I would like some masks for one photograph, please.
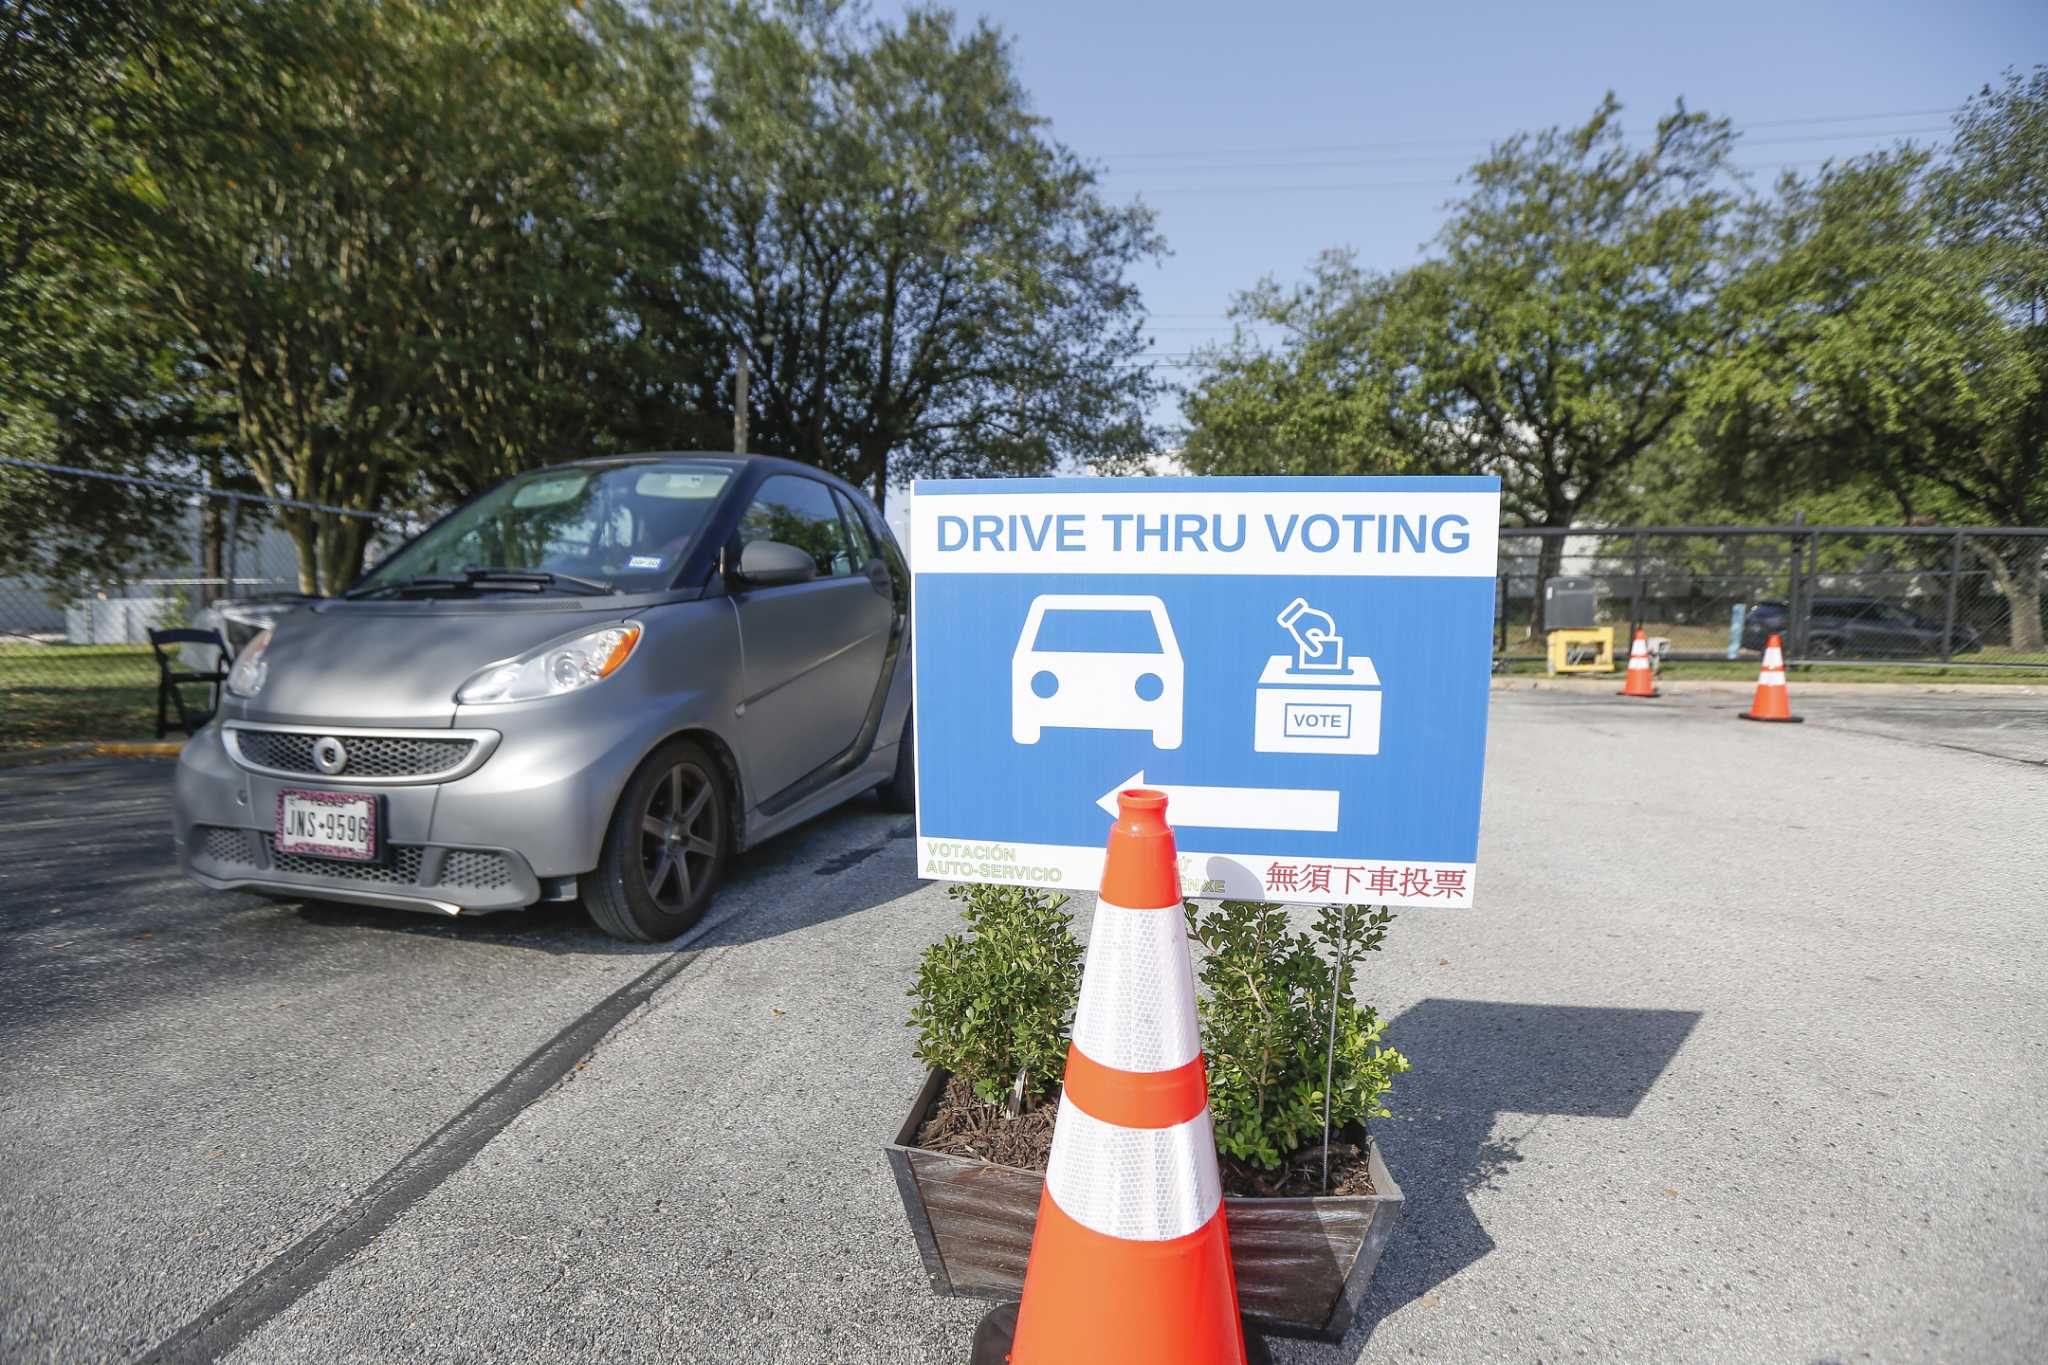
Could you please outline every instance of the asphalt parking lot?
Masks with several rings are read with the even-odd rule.
[[[901,1020],[916,955],[956,921],[944,892],[916,879],[908,822],[860,801],[750,854],[703,926],[679,947],[639,951],[603,938],[573,910],[459,923],[210,893],[181,882],[169,863],[169,764],[95,761],[0,772],[0,1360],[961,1362],[982,1304],[931,1296],[881,1151],[922,1079]],[[1802,727],[1738,724],[1741,698],[1705,692],[1630,703],[1602,693],[1497,692],[1492,708],[1478,910],[1404,913],[1362,985],[1414,1062],[1377,1134],[1409,1201],[1356,1328],[1340,1347],[1276,1343],[1279,1361],[2035,1361],[2048,1358],[2048,1033],[2039,1016],[2048,992],[2048,700],[1824,694],[1795,688]]]

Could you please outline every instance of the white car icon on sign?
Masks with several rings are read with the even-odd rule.
[[[1155,748],[1178,749],[1183,735],[1184,664],[1162,599],[1147,595],[1048,595],[1037,596],[1032,602],[1012,660],[1012,735],[1016,744],[1037,744],[1045,727],[1149,731]],[[1115,648],[1095,647],[1112,640]]]

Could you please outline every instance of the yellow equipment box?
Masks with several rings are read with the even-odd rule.
[[[1610,673],[1614,671],[1614,629],[1611,625],[1593,628],[1561,629],[1548,631],[1548,671],[1553,674],[1564,673]]]

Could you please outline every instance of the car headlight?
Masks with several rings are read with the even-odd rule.
[[[465,682],[456,694],[457,703],[470,704],[522,701],[556,695],[591,685],[611,675],[631,656],[642,634],[640,625],[629,622],[547,645],[513,660],[484,669]]]
[[[273,635],[272,628],[264,628],[252,639],[236,657],[225,683],[227,692],[242,698],[252,698],[259,693],[267,678],[268,665],[265,653]]]

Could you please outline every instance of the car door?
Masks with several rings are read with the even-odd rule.
[[[1898,657],[1913,657],[1939,653],[1941,628],[1934,623],[1925,621],[1902,608],[1889,604],[1877,604],[1872,613],[1882,629],[1878,646],[1884,655]]]
[[[888,592],[865,573],[864,556],[850,539],[831,490],[822,480],[778,473],[765,480],[744,513],[736,533],[735,556],[753,539],[776,540],[807,551],[816,563],[819,576],[804,583],[755,588],[735,585],[734,600],[740,628],[745,687],[741,725],[749,787],[755,804],[772,808],[808,777],[830,767],[858,740],[878,684],[895,613]]]
[[[1883,603],[1872,601],[1860,601],[1850,604],[1849,621],[1843,653],[1847,656],[1859,658],[1881,657],[1897,652],[1897,633]]]

